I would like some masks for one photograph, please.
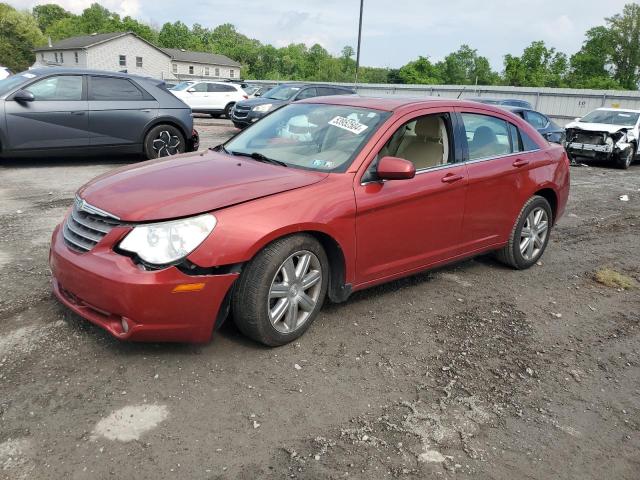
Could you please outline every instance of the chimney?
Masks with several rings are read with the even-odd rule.
[[[48,47],[51,48],[52,48],[52,41],[50,35],[48,38]]]

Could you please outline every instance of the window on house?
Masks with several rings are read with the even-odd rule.
[[[60,63],[64,63],[64,59],[63,52],[60,52]]]
[[[78,52],[74,52],[75,62],[77,65],[79,62],[79,56]]]
[[[126,56],[124,55],[119,55],[119,65],[122,66],[126,66]]]
[[[175,63],[173,63],[172,66],[172,72],[175,74],[179,73],[178,72],[178,65]]]
[[[58,53],[56,52],[54,53],[55,57],[55,63],[58,63],[59,59],[58,61]]]
[[[220,70],[219,68],[215,68],[214,72],[216,77],[219,77],[220,75]]]
[[[43,62],[45,61],[45,57],[44,53],[41,53],[41,61]]]
[[[229,74],[230,78],[234,78],[235,74],[235,71],[232,69],[230,69]]]
[[[204,74],[205,76],[209,76],[210,74],[210,69],[209,67],[205,67],[204,70]]]
[[[136,57],[136,67],[141,68],[143,67],[143,58],[141,57]]]
[[[194,74],[194,66],[189,66],[189,74]]]

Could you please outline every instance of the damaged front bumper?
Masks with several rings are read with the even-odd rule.
[[[565,145],[566,150],[570,156],[575,157],[579,156],[603,160],[616,159],[630,148],[633,148],[633,144],[629,140],[629,135],[622,131],[611,134],[604,132],[589,132],[581,130],[568,130]]]

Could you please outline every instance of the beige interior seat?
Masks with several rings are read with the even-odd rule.
[[[446,134],[446,128],[442,119],[437,116],[429,116],[420,118],[416,121],[414,129],[415,135],[406,135],[399,146],[397,156],[409,160],[413,162],[417,170],[428,168],[445,164],[448,157],[448,144]]]

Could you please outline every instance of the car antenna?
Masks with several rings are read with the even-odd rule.
[[[463,94],[466,89],[466,86],[464,86],[463,89],[462,89],[457,97],[457,99],[460,99],[461,95]]]

